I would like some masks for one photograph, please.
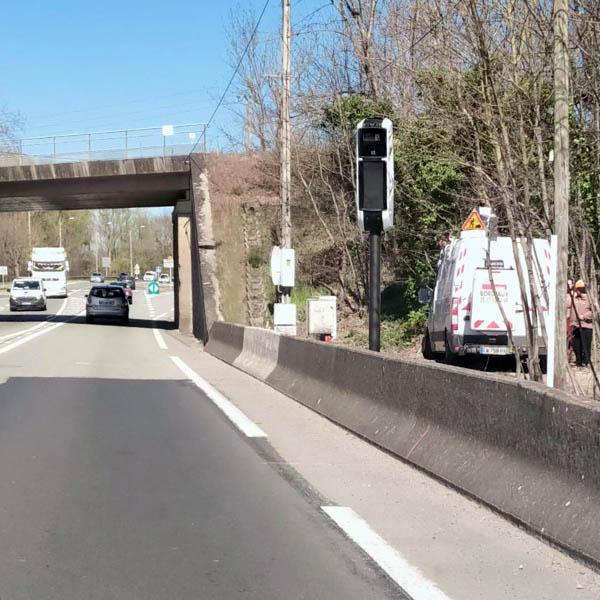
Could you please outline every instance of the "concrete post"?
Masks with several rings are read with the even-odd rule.
[[[216,320],[223,320],[220,308],[220,295],[217,271],[217,246],[214,236],[212,224],[212,213],[208,178],[206,170],[205,158],[200,155],[191,155],[191,182],[190,197],[192,201],[192,217],[195,221],[196,226],[193,231],[194,265],[195,270],[194,289],[194,300],[197,304],[195,315],[195,336],[206,342],[212,323]]]
[[[191,220],[191,206],[189,201],[183,201],[177,203],[173,212],[173,233],[175,280],[174,290],[175,298],[175,321],[176,325],[182,333],[193,334],[193,308],[192,285],[192,243]]]

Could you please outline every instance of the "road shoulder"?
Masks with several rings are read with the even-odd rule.
[[[592,570],[525,532],[491,511],[332,423],[263,383],[201,351],[197,344],[173,331],[166,338],[170,353],[180,356],[187,364],[224,395],[266,432],[276,452],[324,497],[334,504],[351,508],[394,548],[454,600],[480,597],[489,600],[556,600],[573,597],[589,600],[600,598],[600,577]]]

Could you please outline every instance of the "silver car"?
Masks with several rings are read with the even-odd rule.
[[[99,286],[94,286],[87,295],[86,310],[86,322],[91,323],[97,318],[116,318],[127,324],[129,320],[129,304],[123,289],[120,287],[108,285],[103,285]]]
[[[93,272],[90,277],[90,282],[93,283],[104,283],[104,275],[100,272]]]

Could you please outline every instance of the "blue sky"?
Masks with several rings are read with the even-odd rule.
[[[8,0],[3,3],[0,27],[0,107],[19,113],[23,120],[23,137],[200,122],[207,120],[232,73],[226,31],[230,11],[251,6],[258,15],[265,0],[30,0],[26,2]],[[277,33],[280,19],[280,0],[271,0],[260,30]],[[328,4],[330,0],[292,0],[293,18],[299,18],[318,7]],[[233,117],[224,109],[216,120],[217,126],[226,126]]]

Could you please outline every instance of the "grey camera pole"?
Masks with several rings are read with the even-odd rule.
[[[372,228],[369,232],[369,350],[380,352],[380,314],[381,307],[380,274],[381,242],[381,232],[377,229]]]

